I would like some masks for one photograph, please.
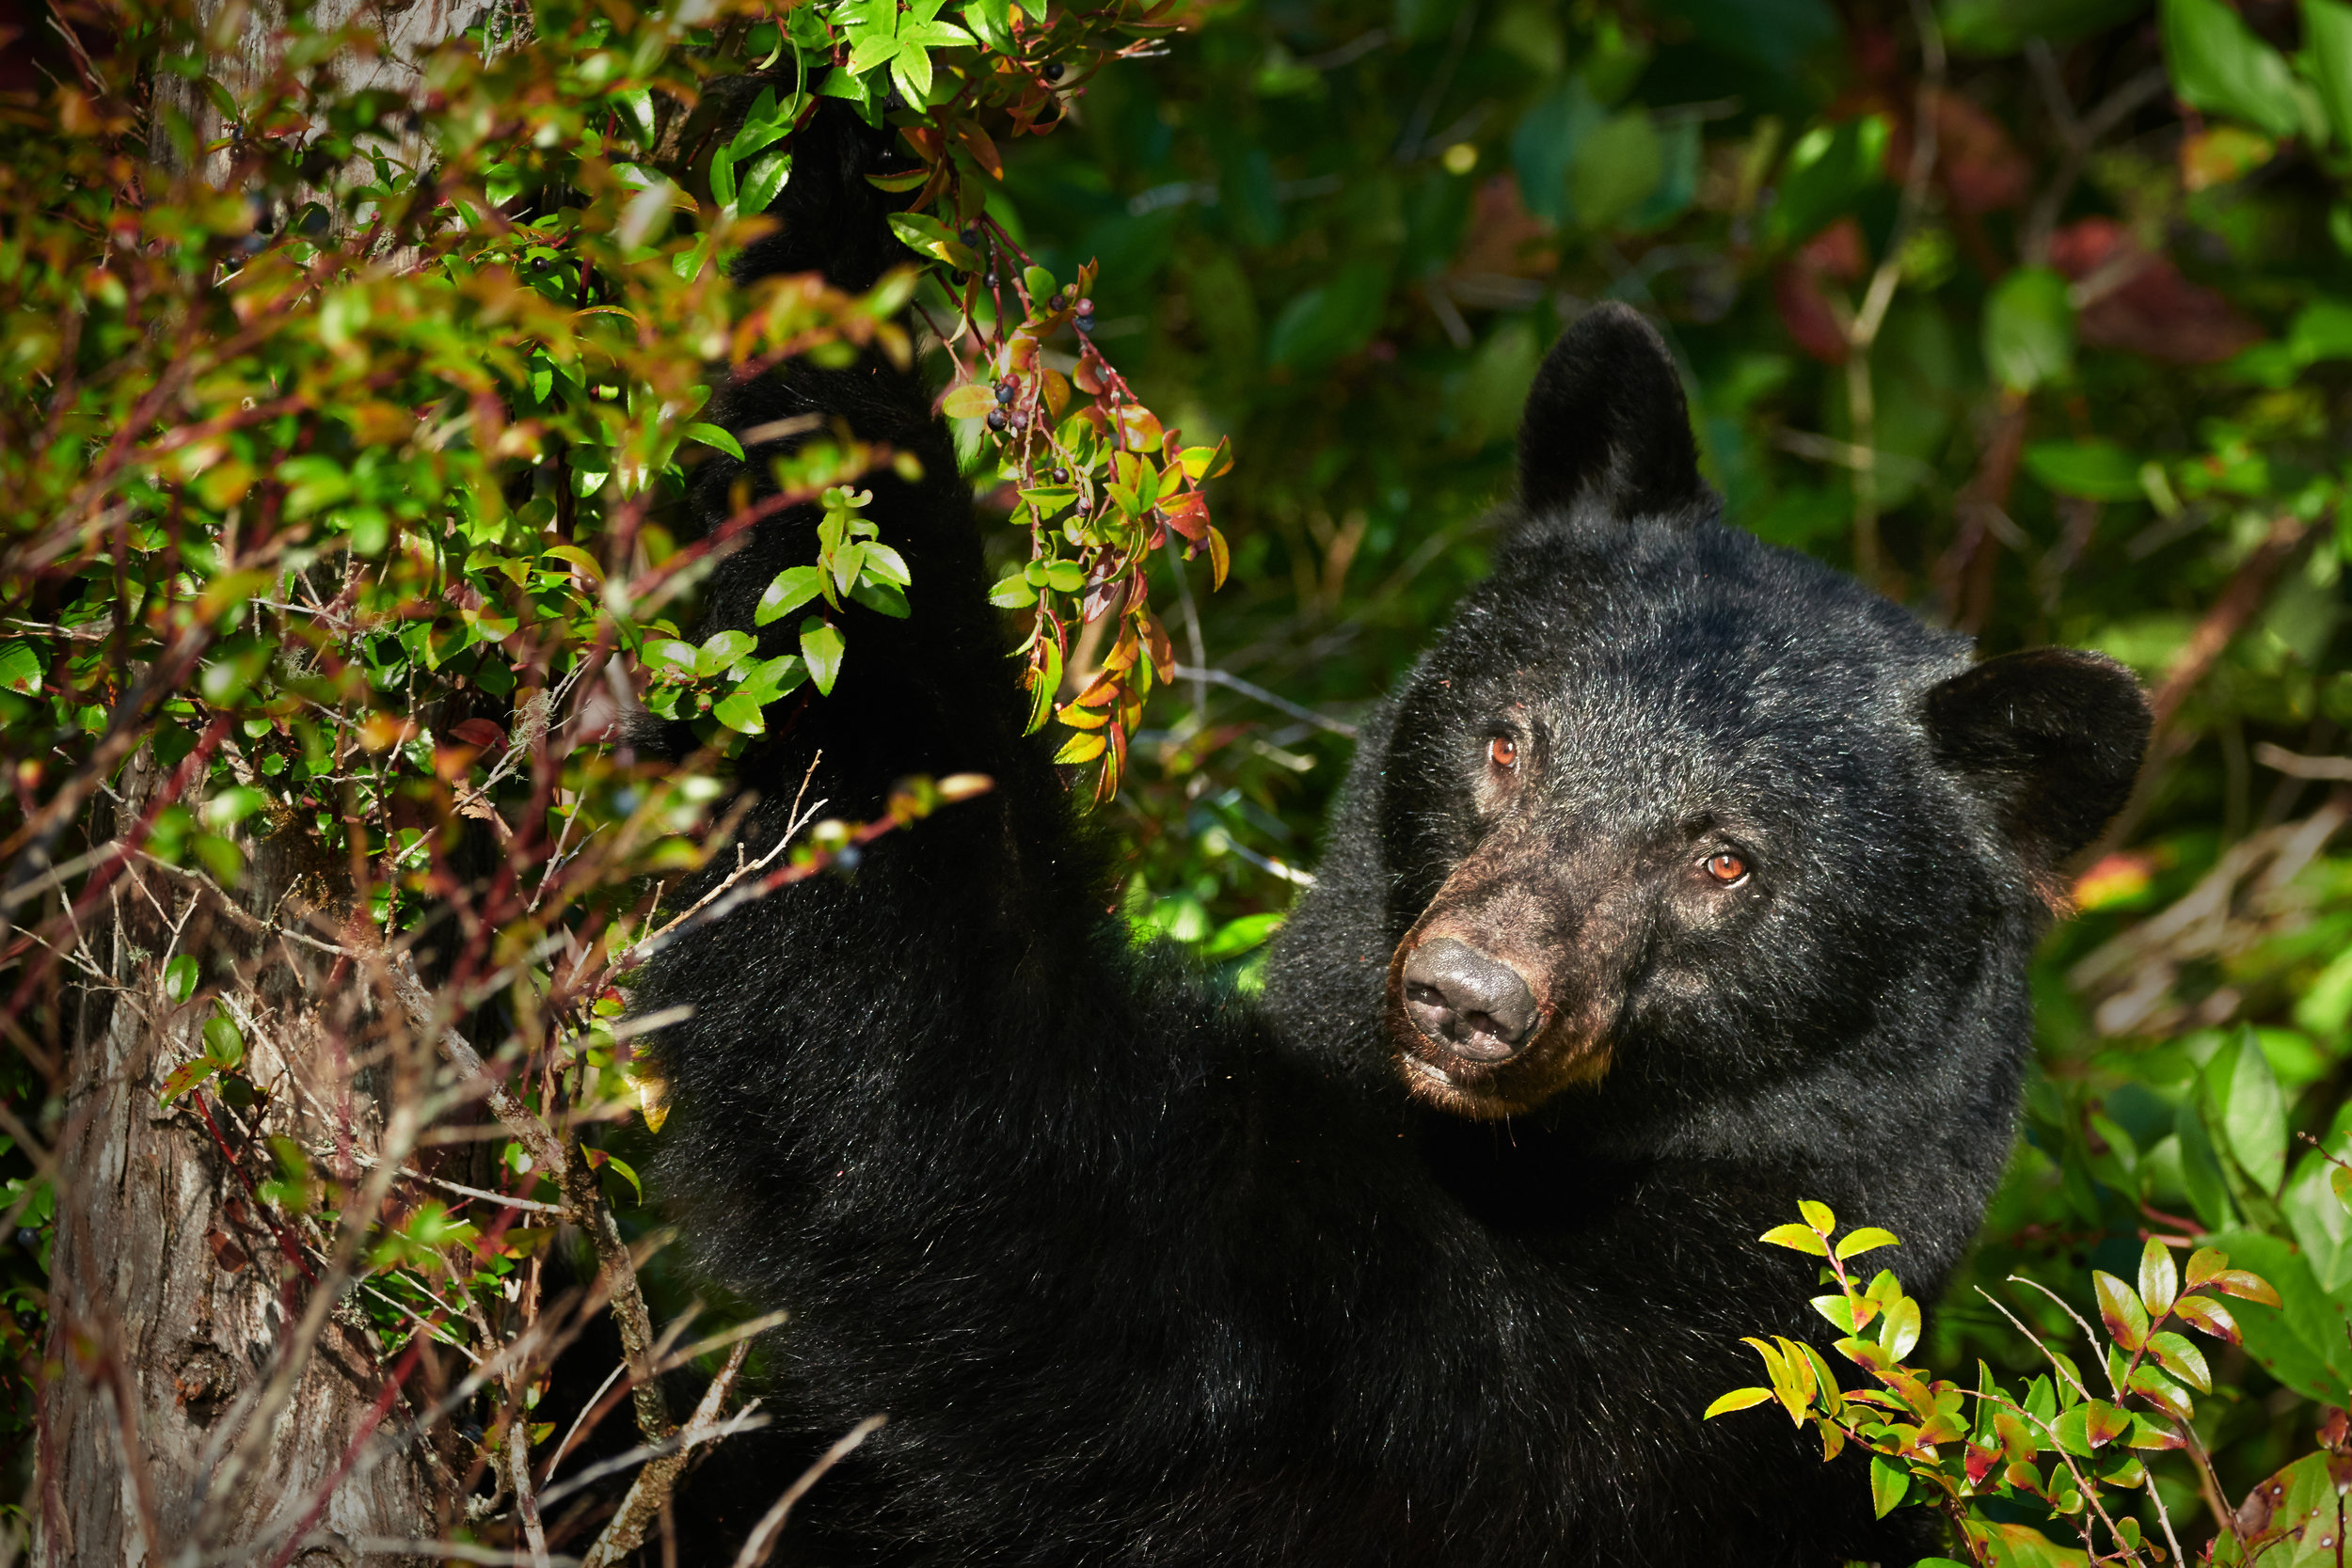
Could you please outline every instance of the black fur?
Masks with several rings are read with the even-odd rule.
[[[2009,726],[1967,647],[1832,571],[1720,525],[1695,470],[1674,371],[1638,319],[1606,310],[1564,339],[1530,398],[1526,506],[1511,544],[1366,734],[1314,888],[1283,933],[1262,1003],[1221,992],[1129,940],[1041,741],[1026,738],[965,495],[920,386],[892,372],[810,372],[737,391],[725,416],[739,427],[815,407],[921,455],[929,479],[878,479],[871,515],[913,568],[909,622],[852,611],[839,690],[781,706],[744,775],[763,792],[752,836],[773,835],[812,754],[828,812],[868,816],[899,774],[979,769],[996,791],[874,844],[859,869],[752,905],[660,958],[641,1005],[695,1004],[660,1043],[676,1105],[659,1172],[711,1270],[794,1318],[772,1340],[773,1472],[727,1483],[766,1497],[865,1415],[892,1420],[799,1505],[787,1551],[805,1563],[1808,1563],[1911,1558],[1928,1538],[1913,1517],[1872,1523],[1864,1481],[1767,1409],[1700,1424],[1713,1396],[1759,1377],[1741,1333],[1829,1334],[1806,1306],[1813,1269],[1755,1239],[1810,1196],[1905,1237],[1893,1263],[1914,1291],[1932,1291],[1965,1245],[2008,1151],[2031,1019],[2023,969],[2044,918],[2038,880],[2112,810],[2145,726],[2127,681],[2084,660],[2012,664],[1992,681],[2027,717]],[[1385,1010],[1392,953],[1460,866],[1508,839],[1501,878],[1598,1029],[1610,1069],[1507,1121],[1462,1120],[1408,1093]],[[713,579],[711,624],[742,626],[773,572],[810,558],[810,516],[773,521]],[[1752,879],[1710,904],[1686,879],[1691,852],[1736,843]],[[1491,736],[1512,735],[1522,761],[1507,788],[1483,773]],[[2089,749],[2055,742],[2074,722],[2099,728]]]

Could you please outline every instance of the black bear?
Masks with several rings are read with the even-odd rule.
[[[803,1563],[1766,1564],[1909,1560],[1933,1542],[1901,1513],[1874,1524],[1860,1476],[1768,1413],[1701,1424],[1709,1400],[1757,1376],[1742,1333],[1826,1337],[1808,1262],[1756,1243],[1808,1196],[1904,1238],[1894,1265],[1913,1292],[1931,1293],[1967,1243],[2009,1149],[2031,1022],[2024,971],[2068,857],[2123,802],[2149,731],[2142,696],[2118,665],[2053,649],[1989,659],[1839,574],[1724,525],[1699,474],[1678,376],[1657,335],[1629,309],[1604,305],[1580,319],[1541,367],[1520,432],[1520,489],[1490,577],[1369,723],[1320,869],[1251,1000],[1211,986],[1106,914],[1106,864],[1025,717],[965,490],[924,386],[887,366],[795,371],[730,394],[738,428],[817,411],[921,457],[923,479],[877,478],[869,515],[912,568],[911,620],[855,611],[838,689],[780,709],[740,774],[762,794],[748,834],[771,842],[806,769],[832,814],[869,817],[902,774],[983,771],[996,790],[873,844],[857,868],[750,905],[661,956],[641,1002],[697,1009],[659,1041],[675,1104],[659,1174],[714,1275],[793,1317],[771,1340],[777,1454],[758,1504],[866,1415],[891,1419],[798,1505],[787,1553]],[[709,624],[743,627],[774,572],[812,558],[812,517],[784,515],[713,575]],[[755,266],[833,262],[846,283],[868,279],[787,215],[787,232]],[[818,224],[831,181],[812,150],[795,172]]]

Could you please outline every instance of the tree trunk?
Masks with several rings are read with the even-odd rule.
[[[86,921],[58,1147],[46,1377],[39,1415],[33,1560],[60,1567],[230,1560],[314,1568],[429,1560],[394,1544],[447,1534],[464,1490],[442,1455],[404,1429],[441,1379],[429,1343],[407,1368],[386,1355],[349,1286],[338,1301],[314,1301],[332,1228],[275,1221],[246,1188],[273,1169],[266,1137],[332,1151],[333,1174],[357,1186],[383,1145],[388,1069],[354,1072],[345,1049],[361,1009],[332,993],[328,956],[254,930],[296,885],[316,904],[334,904],[305,855],[298,824],[257,844],[237,898],[246,918],[151,863],[125,870],[101,919]],[[173,951],[197,951],[247,1028],[246,1074],[269,1096],[243,1117],[205,1093],[159,1103],[167,1074],[200,1053],[211,987],[184,1006],[170,1001],[164,968]],[[505,0],[398,0],[367,10],[382,52],[341,64],[343,82],[405,90],[419,84],[418,56]],[[218,137],[219,117],[196,84],[167,76],[156,83],[155,106],[186,115],[200,146]],[[280,12],[264,3],[245,15],[246,72],[222,71],[234,94],[265,71]],[[144,750],[125,768],[113,821],[134,823],[164,780]],[[359,15],[359,0],[325,0],[312,14],[326,27]],[[204,24],[240,0],[199,0]],[[412,133],[397,153],[421,154]]]
[[[91,984],[82,995],[58,1162],[48,1379],[40,1417],[38,1560],[55,1564],[159,1563],[205,1556],[316,1567],[405,1560],[362,1544],[440,1534],[456,1501],[454,1478],[423,1443],[400,1441],[411,1408],[354,1297],[312,1308],[313,1277],[326,1273],[321,1237],[267,1217],[244,1185],[271,1165],[263,1136],[291,1137],[310,1150],[347,1151],[345,1178],[362,1177],[385,1132],[380,1110],[338,1064],[345,1020],[327,1016],[326,964],[302,962],[292,943],[244,941],[217,898],[149,865],[126,873],[113,894],[113,916],[90,939],[116,990]],[[242,1117],[203,1087],[161,1106],[166,1076],[200,1053],[210,999],[174,1005],[162,976],[173,945],[199,948],[246,1022],[245,1074],[270,1094]],[[292,879],[283,844],[258,845],[240,896],[248,908],[274,908]],[[160,781],[143,751],[124,773],[126,811],[135,812]],[[305,1309],[319,1320],[304,1344]],[[223,1141],[243,1157],[232,1170]]]

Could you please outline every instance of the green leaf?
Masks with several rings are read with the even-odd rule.
[[[2089,1403],[2077,1403],[2058,1416],[2051,1426],[2052,1433],[2062,1450],[2080,1458],[2091,1457],[2092,1448],[2089,1433],[2090,1408]]]
[[[1009,32],[1010,0],[971,0],[961,8],[964,23],[989,50],[1001,55],[1015,54],[1015,44]]]
[[[1570,152],[1566,173],[1568,213],[1576,224],[1588,232],[1605,230],[1642,204],[1657,187],[1665,171],[1665,148],[1648,113],[1635,110],[1612,117],[1581,136]]]
[[[1047,563],[1045,569],[1046,584],[1058,593],[1077,593],[1085,587],[1086,576],[1084,568],[1075,562],[1057,561]]]
[[[1280,927],[1286,917],[1284,911],[1265,911],[1239,917],[1222,926],[1200,949],[1200,958],[1211,962],[1226,960],[1261,945]]]
[[[630,1165],[617,1157],[607,1154],[601,1164],[621,1176],[631,1186],[636,1203],[642,1207],[644,1201],[644,1194],[641,1180]]]
[[[777,574],[762,595],[755,610],[755,625],[763,626],[771,624],[797,610],[819,594],[823,585],[823,575],[819,567],[811,565],[787,568]]]
[[[911,585],[911,574],[902,557],[892,547],[870,541],[864,546],[864,574],[868,578],[902,588]]]
[[[1902,1501],[1909,1489],[1911,1479],[1908,1468],[1883,1456],[1873,1454],[1870,1466],[1871,1494],[1875,1516],[1883,1518]]]
[[[1056,764],[1076,765],[1091,761],[1103,753],[1107,744],[1107,735],[1100,729],[1073,734],[1057,752],[1053,759]]]
[[[715,633],[704,641],[695,654],[694,675],[702,680],[713,678],[732,669],[755,649],[756,641],[752,634],[734,628],[726,628]]]
[[[764,705],[795,689],[808,678],[805,664],[797,655],[784,655],[758,662],[741,674],[738,693],[752,696]]]
[[[1799,1206],[1804,1221],[1814,1229],[1826,1235],[1835,1231],[1836,1225],[1836,1213],[1828,1205],[1810,1199],[1800,1201]]]
[[[2235,1212],[2207,1119],[2206,1106],[2211,1097],[2193,1088],[2184,1096],[2176,1113],[2175,1123],[2181,1155],[2182,1180],[2197,1214],[2214,1232],[2225,1229],[2235,1224]],[[2193,1259],[2188,1282],[2192,1289],[2199,1283]]]
[[[997,405],[993,390],[984,383],[975,381],[964,383],[949,390],[942,400],[941,410],[946,417],[960,419],[983,418]]]
[[[763,704],[756,695],[739,690],[719,700],[711,709],[712,717],[729,729],[744,735],[758,736],[765,733]]]
[[[2160,1240],[2151,1236],[2144,1246],[2139,1270],[2139,1296],[2151,1321],[2160,1321],[2170,1309],[2178,1293],[2178,1273],[2169,1250]]]
[[[245,1053],[245,1042],[235,1023],[224,1014],[215,1012],[206,1022],[201,1033],[205,1054],[224,1069],[233,1069],[242,1064]]]
[[[2028,445],[2023,457],[2026,468],[2050,489],[2061,494],[2110,501],[2137,500],[2143,498],[2138,461],[2115,442],[2103,439],[2074,442],[2045,441]]]
[[[2149,1324],[2148,1316],[2131,1287],[2120,1278],[2103,1271],[2093,1271],[2093,1281],[2101,1316],[2112,1339],[2127,1353],[2137,1353],[2146,1344]]]
[[[801,654],[819,692],[829,697],[837,679],[844,650],[843,639],[839,630],[819,618],[812,617],[802,622],[799,637]]]
[[[687,425],[682,433],[685,436],[720,451],[739,461],[744,458],[744,451],[736,436],[723,428],[714,424],[697,421]]]
[[[1796,1224],[1785,1224],[1772,1228],[1758,1237],[1761,1242],[1823,1257],[1829,1256],[1828,1246],[1818,1233],[1806,1226]]]
[[[1864,1252],[1900,1244],[1897,1236],[1889,1230],[1878,1227],[1860,1227],[1851,1232],[1836,1244],[1835,1255],[1841,1261]]]
[[[2336,0],[2302,0],[2305,71],[2316,93],[2335,143],[2340,147],[2352,147],[2352,7]]]
[[[888,221],[894,234],[904,244],[920,253],[947,262],[965,271],[981,271],[980,258],[937,221],[918,214],[894,213],[889,215]]]
[[[860,578],[850,590],[850,597],[855,602],[892,618],[904,619],[911,615],[908,603],[901,590],[894,584],[866,576]]]
[[[1846,1335],[1856,1334],[1862,1325],[1856,1322],[1856,1309],[1853,1302],[1842,1294],[1824,1294],[1810,1298],[1810,1304],[1828,1322]]]
[[[737,182],[733,153],[729,150],[722,149],[713,154],[709,171],[709,182],[713,197],[721,207],[735,206],[737,196]]]
[[[2294,76],[2284,57],[2254,35],[2241,18],[2220,0],[2162,0],[2161,20],[2166,62],[2175,95],[2193,107],[2233,116],[2283,138],[2302,129]]]
[[[2201,1392],[2211,1392],[2212,1386],[2209,1368],[2201,1352],[2182,1335],[2169,1331],[2161,1331],[2152,1336],[2148,1342],[2149,1348],[2167,1370]]]
[[[1013,574],[999,580],[992,590],[989,596],[990,603],[1003,609],[1021,609],[1036,604],[1037,594],[1021,574]]]
[[[693,645],[675,639],[666,639],[647,642],[643,650],[645,663],[677,678],[692,678],[698,650]]]
[[[2028,392],[2046,382],[2061,379],[2071,372],[2074,347],[2074,320],[2065,277],[2047,267],[2018,268],[2005,277],[1987,301],[1982,328],[1984,359],[1997,381],[2013,392]]]
[[[1772,1389],[1757,1386],[1750,1386],[1727,1392],[1710,1403],[1703,1414],[1702,1419],[1711,1419],[1718,1416],[1750,1408],[1771,1402],[1774,1397]]]
[[[185,1004],[195,993],[200,979],[200,965],[192,955],[183,953],[172,958],[165,967],[166,992],[174,1005]]]
[[[208,1056],[199,1056],[182,1064],[168,1074],[161,1087],[158,1103],[167,1109],[177,1099],[208,1080],[220,1070],[219,1065]]]
[[[1879,1337],[1879,1346],[1889,1355],[1898,1360],[1908,1354],[1916,1344],[1921,1331],[1921,1310],[1916,1301],[1906,1296],[1899,1299],[1887,1308]]]
[[[1306,371],[1318,369],[1369,342],[1378,329],[1388,303],[1390,272],[1383,262],[1359,259],[1343,264],[1328,281],[1311,287],[1293,298],[1279,314],[1267,335],[1267,357],[1272,364]]]
[[[2156,1368],[2143,1363],[2132,1372],[2128,1384],[2129,1390],[2149,1400],[2175,1420],[2186,1421],[2194,1418],[2194,1405],[2184,1390]]]
[[[44,672],[43,662],[29,643],[20,641],[0,643],[0,689],[26,696],[38,696],[41,689]]]
[[[774,148],[763,153],[740,173],[736,204],[739,212],[747,215],[764,214],[787,182],[792,166],[791,153],[784,148]]]
[[[2249,1027],[2208,1065],[2206,1075],[2222,1108],[2221,1130],[2239,1166],[2264,1194],[2275,1194],[2282,1181],[2288,1139],[2285,1101],[2264,1049]]]

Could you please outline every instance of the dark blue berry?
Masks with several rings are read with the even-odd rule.
[[[1004,431],[1008,422],[1008,417],[1004,408],[1000,407],[988,412],[985,422],[992,431]]]

